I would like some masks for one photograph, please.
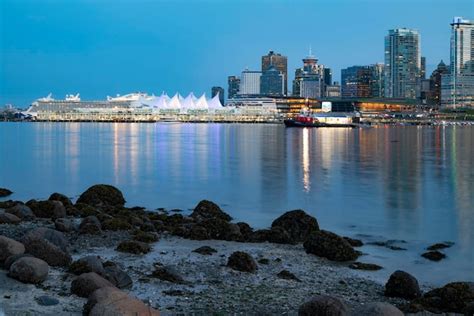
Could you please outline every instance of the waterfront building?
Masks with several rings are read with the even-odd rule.
[[[235,97],[239,93],[240,87],[240,78],[236,76],[229,76],[228,79],[228,99],[231,99]]]
[[[268,69],[263,72],[260,78],[260,94],[267,96],[283,96],[285,93],[284,85],[285,81],[284,74],[278,70],[272,65]]]
[[[255,71],[246,69],[242,72],[241,76],[240,87],[238,94],[239,95],[259,95],[260,93],[260,79],[262,72],[260,71]]]
[[[222,87],[218,86],[213,86],[211,90],[211,97],[214,98],[217,94],[219,97],[219,101],[220,99],[221,104],[224,104],[224,89]]]
[[[419,34],[417,31],[405,28],[389,30],[389,34],[385,38],[385,70],[384,93],[385,97],[390,98],[394,98],[417,99],[421,68],[420,43]]]
[[[341,96],[344,98],[378,98],[383,97],[383,64],[373,64],[375,65],[363,66],[353,66],[341,70]]]
[[[441,80],[443,75],[449,75],[449,70],[445,63],[441,60],[436,69],[432,73],[429,80],[429,92],[427,98],[427,102],[428,104],[438,108],[441,104]]]
[[[266,55],[262,56],[261,61],[261,72],[263,73],[269,70],[271,66],[272,66],[282,73],[284,80],[284,95],[287,95],[287,89],[288,83],[287,85],[288,78],[287,57],[273,51],[268,51],[270,52]]]
[[[454,108],[459,107],[474,107],[474,22],[460,17],[455,17],[451,25],[452,29],[451,34],[450,73],[441,75],[441,106]]]
[[[332,72],[331,68],[324,68],[323,77],[324,84],[326,87],[332,85],[333,81],[332,81],[333,79]]]
[[[327,85],[325,88],[325,97],[330,98],[340,98],[341,96],[341,87],[339,83],[337,82],[335,82],[331,85]]]
[[[295,74],[295,78],[293,82],[293,97],[312,98],[319,98],[323,96],[324,90],[324,66],[319,64],[317,59],[312,55],[310,50],[309,55],[303,59],[303,67],[296,69]]]

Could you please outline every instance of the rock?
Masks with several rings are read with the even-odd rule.
[[[353,315],[376,316],[404,316],[404,315],[398,308],[388,303],[376,302],[374,303],[370,303],[363,305],[359,307],[354,311]]]
[[[289,235],[292,243],[304,242],[308,237],[311,233],[319,230],[319,226],[317,220],[313,217],[309,215],[303,210],[294,210],[285,213],[281,216],[274,220],[271,226],[272,228],[279,227],[283,228]]]
[[[464,316],[473,316],[474,314],[474,302],[473,302],[471,303],[470,303],[465,307],[463,312],[464,314]]]
[[[186,229],[186,227],[184,226],[180,226],[174,229],[173,232],[175,235],[194,240],[206,240],[211,239],[211,238],[206,228],[199,225],[192,225],[190,229]]]
[[[31,209],[27,205],[20,203],[17,204],[7,209],[6,208],[6,212],[14,215],[23,220],[27,221],[32,220],[36,217]]]
[[[364,245],[362,241],[358,239],[354,239],[349,237],[342,237],[353,247],[362,247]]]
[[[104,277],[109,281],[115,286],[121,289],[130,288],[133,286],[133,281],[129,275],[117,265],[112,263],[105,266],[105,272]]]
[[[254,273],[257,269],[257,265],[254,259],[247,253],[239,251],[237,251],[232,253],[228,259],[228,261],[227,266],[235,270],[243,272],[247,272]]]
[[[84,315],[94,316],[115,315],[123,316],[134,315],[159,316],[160,314],[158,311],[146,305],[142,301],[130,297],[118,290],[115,291],[107,288],[103,288],[94,292],[88,300],[84,308]]]
[[[449,248],[455,244],[452,242],[443,242],[441,243],[436,243],[426,248],[428,249],[426,250],[433,251],[448,248]]]
[[[99,184],[100,185],[95,185],[87,189],[79,198],[76,203],[81,203],[89,205],[98,207],[111,206],[124,206],[125,202],[126,202],[123,196],[121,191],[111,185]]]
[[[104,221],[101,227],[105,230],[117,231],[122,230],[128,230],[132,228],[132,225],[125,220],[120,218],[112,218],[114,219],[109,219]]]
[[[269,263],[269,259],[265,258],[261,258],[263,259],[259,259],[258,262],[259,264],[268,265]]]
[[[100,275],[104,275],[105,274],[105,270],[103,266],[102,259],[101,261],[100,257],[91,255],[92,256],[87,256],[79,259],[71,263],[69,267],[69,271],[74,274],[79,275],[86,273],[92,272],[96,273]]]
[[[0,264],[4,264],[5,260],[9,257],[15,255],[20,255],[24,253],[25,252],[25,248],[23,244],[19,242],[4,236],[0,236]]]
[[[232,220],[231,216],[221,210],[219,206],[212,202],[207,200],[201,200],[198,204],[190,216],[198,222],[207,219],[219,219],[228,222]]]
[[[29,232],[23,237],[22,241],[26,248],[26,252],[32,254],[32,255],[45,261],[52,266],[68,266],[72,259],[67,249],[68,241],[61,232],[47,228],[38,228]]]
[[[10,213],[2,212],[0,212],[0,224],[19,224],[21,221],[21,219],[14,215]]]
[[[123,252],[135,254],[145,254],[151,251],[151,247],[146,243],[133,240],[128,240],[130,241],[124,241],[119,244],[116,250]]]
[[[217,253],[217,250],[209,246],[202,246],[192,251],[198,253],[202,255],[212,255],[213,253]]]
[[[249,241],[254,242],[267,242],[281,244],[291,244],[292,241],[290,236],[286,230],[280,227],[274,227],[270,229],[263,229],[254,231],[250,237]]]
[[[55,298],[48,296],[45,295],[37,297],[35,299],[39,305],[44,306],[53,306],[59,304],[59,300]]]
[[[0,188],[0,198],[6,197],[12,194],[13,192],[8,189],[4,188]]]
[[[376,264],[366,263],[358,262],[354,262],[348,266],[352,269],[361,270],[374,271],[382,269],[382,267]]]
[[[331,232],[323,230],[319,230],[321,231],[314,232],[310,235],[303,245],[307,253],[313,254],[322,257],[326,258],[333,261],[348,261],[357,259],[359,253],[353,249],[351,245],[347,241],[341,237]]]
[[[86,298],[96,290],[100,288],[107,287],[114,287],[112,283],[111,283],[99,275],[93,272],[89,272],[91,273],[86,273],[82,274],[73,280],[71,284],[71,292],[81,297],[86,297]]]
[[[84,218],[79,226],[79,233],[82,234],[87,234],[94,235],[99,234],[102,232],[101,228],[101,224],[97,217],[95,216],[89,216],[85,218]]]
[[[298,316],[350,316],[350,310],[344,302],[338,298],[330,296],[324,295],[317,295],[310,300],[301,305],[298,311]]]
[[[466,309],[474,302],[474,282],[454,282],[445,285],[445,286],[431,290],[421,297],[413,301],[412,304],[419,304],[425,309],[434,313],[465,313]]]
[[[3,264],[3,267],[6,269],[4,270],[9,270],[12,264],[17,260],[24,257],[33,257],[33,256],[29,254],[24,254],[18,254],[9,256],[5,261]]]
[[[244,239],[240,231],[240,227],[236,224],[231,223],[227,223],[229,224],[222,226],[226,228],[225,229],[220,235],[220,239],[228,241],[243,241]]]
[[[55,220],[55,229],[61,232],[70,232],[74,231],[75,227],[73,222],[72,221],[72,220],[65,218],[59,218]]]
[[[289,280],[293,280],[299,282],[301,282],[302,281],[298,278],[292,273],[287,270],[281,270],[277,275],[278,278]]]
[[[39,284],[46,280],[49,271],[49,267],[47,263],[40,259],[32,257],[24,257],[15,261],[10,267],[8,275],[10,277],[18,280],[25,283]]]
[[[398,270],[393,273],[390,277],[388,281],[385,286],[385,291],[384,295],[390,297],[398,297],[408,299],[413,299],[417,298],[421,296],[421,291],[417,279],[408,273]]]
[[[394,243],[398,241],[394,240],[389,240],[387,241],[378,241],[367,243],[370,245],[371,245],[388,248],[389,249],[397,251],[406,250],[408,249],[401,247],[394,245]],[[402,242],[404,242],[403,240]]]
[[[70,199],[66,196],[62,194],[58,193],[52,193],[48,199],[48,200],[53,201],[59,201],[67,208],[73,206],[73,205]]]
[[[159,238],[158,234],[151,232],[138,231],[134,234],[133,239],[142,242],[151,243],[156,242],[160,239]]]
[[[429,251],[422,254],[421,256],[429,260],[434,261],[439,261],[447,257],[446,256],[446,255],[436,250],[434,251]]]
[[[173,267],[169,266],[167,266],[157,265],[151,276],[157,278],[161,280],[179,284],[186,283],[183,279],[179,274]]]
[[[48,201],[50,200],[43,201],[29,200],[26,204],[32,211],[36,217],[45,218],[57,219],[58,218],[66,217],[66,209],[63,204],[59,201]]]
[[[251,226],[244,222],[239,222],[235,225],[239,226],[239,229],[242,236],[243,241],[248,241],[250,238],[253,232],[253,230],[251,227]]]

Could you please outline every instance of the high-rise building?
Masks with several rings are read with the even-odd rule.
[[[468,20],[461,17],[455,17],[451,25],[452,29],[451,38],[450,69],[450,74],[443,74],[441,77],[441,106],[454,108],[459,107],[474,107],[474,21]]]
[[[386,98],[395,98],[416,99],[419,86],[421,66],[420,44],[419,33],[414,30],[403,28],[397,29],[389,30],[389,34],[385,37],[385,70],[384,93]]]
[[[232,99],[238,95],[240,88],[240,78],[236,76],[229,76],[228,79],[228,99]]]
[[[260,93],[260,79],[262,72],[258,71],[256,71],[246,69],[246,70],[242,71],[240,84],[239,95],[259,95]]]
[[[295,78],[293,82],[293,96],[301,97],[306,98],[319,98],[324,95],[324,66],[319,64],[317,59],[312,55],[310,50],[309,55],[303,59],[303,67],[296,69],[295,74]],[[306,81],[306,83],[302,83]]]
[[[282,73],[284,77],[284,95],[287,95],[287,82],[288,74],[287,61],[287,57],[273,51],[268,51],[270,52],[266,55],[262,56],[261,65],[261,72],[263,73],[268,70],[269,70],[271,66],[272,66]]]
[[[340,98],[341,96],[341,87],[339,83],[337,82],[335,82],[331,85],[327,85],[326,88],[325,97],[332,98]]]
[[[279,71],[271,64],[270,68],[263,72],[260,78],[260,94],[267,96],[283,96],[285,92],[284,89],[284,84],[285,80],[283,73]]]
[[[441,60],[437,67],[433,72],[430,77],[430,84],[429,93],[427,97],[427,103],[434,106],[439,107],[441,104],[441,79],[443,75],[449,75],[449,70],[445,63]]]
[[[214,96],[219,95],[219,99],[222,105],[224,105],[224,89],[222,87],[218,86],[214,86],[213,88],[212,86],[211,93],[212,97],[216,97]]]
[[[363,66],[353,66],[341,70],[341,96],[344,98],[378,98],[383,97],[383,64],[373,64],[375,65]]]
[[[420,76],[420,78],[421,80],[426,79],[426,57],[422,56],[421,59]]]

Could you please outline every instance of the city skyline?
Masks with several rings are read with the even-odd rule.
[[[346,67],[384,62],[384,37],[389,29],[404,27],[417,30],[421,38],[421,55],[427,58],[427,75],[431,74],[441,59],[449,62],[450,24],[454,16],[472,17],[473,4],[469,1],[436,1],[437,6],[430,6],[428,1],[388,1],[382,10],[372,1],[361,1],[355,6],[348,1],[323,2],[317,13],[310,10],[314,5],[307,1],[299,1],[295,6],[284,0],[270,7],[268,1],[257,2],[239,1],[224,4],[213,1],[201,1],[180,6],[170,2],[153,3],[142,1],[143,6],[133,6],[125,0],[112,7],[85,1],[72,1],[68,7],[55,2],[11,1],[2,1],[0,48],[2,52],[0,80],[0,104],[11,103],[24,107],[37,98],[51,93],[60,98],[67,94],[79,92],[84,98],[91,99],[133,91],[146,91],[156,93],[163,91],[184,93],[188,91],[205,92],[209,95],[211,86],[227,87],[227,76],[238,75],[247,66],[252,70],[260,70],[260,57],[272,50],[288,57],[288,83],[294,79],[294,70],[299,67],[310,46],[321,63],[332,69],[334,81],[340,81],[340,70]],[[218,9],[231,9],[231,13],[226,12],[223,17],[208,18]],[[169,17],[178,9],[182,10],[180,24]],[[354,35],[342,36],[347,27],[356,27]],[[265,23],[276,29],[270,33],[261,33]],[[118,18],[115,14],[129,8],[127,17]],[[237,18],[255,21],[253,28]],[[166,37],[158,27],[164,25],[170,34]],[[297,12],[305,12],[307,19],[298,18]],[[424,7],[426,15],[413,12]],[[91,12],[78,18],[83,9]],[[206,28],[208,33],[197,33],[202,28]],[[350,20],[350,16],[357,17],[357,23]],[[316,18],[319,23],[310,23],[311,18]],[[237,19],[224,21],[230,15]],[[409,4],[413,10],[403,10]],[[191,26],[200,21],[194,31]],[[298,25],[291,23],[296,17]],[[282,20],[287,15],[293,19]],[[166,45],[176,46],[167,50]],[[127,31],[126,25],[134,26]],[[57,30],[60,25],[64,31]],[[333,28],[324,28],[324,24]]]

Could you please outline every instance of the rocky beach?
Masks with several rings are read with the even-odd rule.
[[[302,210],[289,211],[276,218],[268,229],[253,230],[246,222],[233,222],[231,216],[211,201],[203,200],[188,214],[180,210],[149,210],[139,207],[126,207],[124,197],[118,189],[107,185],[95,185],[87,190],[75,201],[59,193],[52,194],[48,200],[13,201],[9,200],[0,201],[0,315],[251,315],[429,315],[434,314],[457,315],[472,315],[474,310],[474,284],[466,282],[450,283],[438,288],[432,288],[418,282],[414,276],[402,271],[394,271],[383,285],[363,276],[358,270],[370,271],[384,268],[364,260],[364,254],[358,249],[364,242],[324,230],[316,219]],[[423,257],[435,261],[444,259],[443,248],[452,247],[451,243],[437,243],[429,247]],[[397,246],[386,242],[379,245],[397,250]],[[4,198],[13,192],[1,188],[0,192]]]

